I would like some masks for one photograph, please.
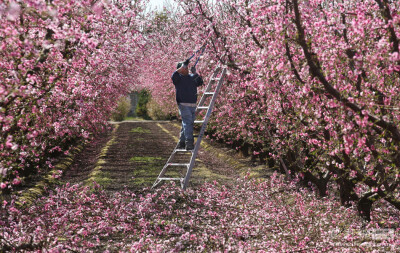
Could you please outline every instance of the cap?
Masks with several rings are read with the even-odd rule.
[[[184,62],[179,62],[177,65],[177,69],[181,68],[182,66],[183,64],[184,66]],[[187,67],[187,66],[186,65],[186,67]]]

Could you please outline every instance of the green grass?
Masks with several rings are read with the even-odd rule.
[[[199,178],[199,179],[211,182],[215,180],[228,180],[228,177],[226,176],[215,173],[208,168],[202,164],[198,162],[196,162],[195,167],[193,170],[193,177]]]
[[[112,180],[110,177],[110,173],[109,172],[105,172],[100,170],[98,170],[91,174],[93,175],[88,179],[88,185],[91,185],[92,182],[96,182],[96,183],[105,187],[111,184]]]
[[[145,129],[141,127],[135,127],[137,128],[133,128],[129,131],[132,133],[147,133],[145,134],[150,133],[152,132],[148,129]]]
[[[130,158],[130,161],[135,162],[141,162],[152,163],[157,162],[163,160],[163,158],[159,157],[134,157]]]
[[[134,185],[141,186],[151,186],[154,182],[159,174],[164,164],[164,160],[162,157],[140,156],[136,157],[129,158],[131,162],[136,163],[136,165],[133,171],[132,175],[134,178]]]
[[[146,119],[139,117],[125,117],[124,120],[127,121],[143,121]]]

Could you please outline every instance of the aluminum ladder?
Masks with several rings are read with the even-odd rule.
[[[202,110],[207,110],[205,116],[203,120],[195,120],[194,123],[197,124],[201,124],[201,128],[198,136],[194,135],[197,139],[193,150],[188,151],[185,149],[178,149],[179,141],[178,142],[156,180],[153,185],[152,189],[154,188],[163,181],[179,181],[183,190],[185,190],[188,186],[189,182],[195,162],[200,146],[200,144],[210,117],[217,97],[221,88],[226,72],[226,67],[217,67],[214,71],[202,96],[196,108],[196,113]],[[185,177],[166,177],[165,175],[170,167],[180,167],[184,169],[187,168]],[[180,153],[190,154],[190,159],[189,163],[173,162],[175,156]],[[211,95],[211,99],[208,105],[204,105],[206,101]],[[213,92],[212,89],[213,85],[215,87]],[[218,82],[216,86],[214,82]],[[180,174],[183,176],[183,173]]]

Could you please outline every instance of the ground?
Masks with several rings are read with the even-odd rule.
[[[205,139],[198,154],[188,190],[184,192],[174,185],[166,184],[155,189],[150,189],[177,142],[180,129],[179,122],[133,121],[113,123],[112,129],[76,151],[63,166],[67,168],[61,179],[64,184],[48,191],[30,190],[37,194],[26,208],[4,202],[0,214],[0,231],[0,252],[26,250],[56,252],[176,252],[180,251],[191,252],[256,252],[397,252],[400,241],[398,223],[399,212],[382,203],[373,216],[373,222],[367,225],[362,222],[355,208],[342,207],[334,193],[324,198],[316,198],[311,189],[300,187],[295,180],[290,182],[278,173],[273,173],[266,165],[256,164],[248,158],[241,157],[233,150]],[[386,216],[386,230],[379,230],[378,223]],[[92,187],[81,187],[82,183]],[[33,188],[40,186],[40,181]]]
[[[119,191],[126,188],[132,190],[140,190],[147,187],[151,187],[174,148],[177,142],[180,130],[180,126],[178,122],[127,121],[113,124],[114,130],[98,138],[87,145],[75,158],[70,168],[63,177],[63,181],[73,183],[83,182],[88,183],[95,181],[110,191]],[[245,172],[247,166],[252,167],[248,160],[244,158],[234,157],[236,152],[215,143],[210,146],[210,141],[203,139],[203,144],[199,151],[189,186],[196,185],[216,180],[223,183],[228,184]],[[237,163],[239,158],[242,163]]]

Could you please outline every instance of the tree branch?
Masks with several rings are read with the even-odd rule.
[[[375,0],[377,3],[384,19],[385,19],[385,22],[388,26],[388,31],[390,35],[389,41],[393,44],[392,48],[392,52],[396,52],[399,53],[399,45],[400,43],[398,38],[397,37],[393,24],[389,25],[389,21],[393,21],[393,17],[392,16],[389,8],[389,4],[387,0]],[[400,71],[395,70],[395,71],[400,77]],[[397,64],[400,65],[400,61],[398,61]]]
[[[296,77],[300,82],[301,84],[305,84],[305,83],[300,76],[294,64],[293,59],[291,54],[289,45],[287,41],[287,38],[285,42],[286,55],[288,58],[291,65],[291,68],[293,72]],[[286,35],[285,35],[286,37],[288,36]]]
[[[297,28],[298,32],[298,42],[302,48],[308,64],[309,65],[311,74],[317,77],[324,87],[326,91],[338,100],[342,102],[344,105],[360,115],[361,116],[363,115],[368,116],[368,121],[381,127],[388,130],[392,135],[393,139],[398,143],[400,142],[400,132],[397,126],[392,122],[388,122],[382,119],[380,119],[376,116],[364,111],[361,107],[351,102],[340,94],[340,92],[333,87],[327,80],[322,72],[321,66],[314,61],[313,55],[310,51],[305,38],[305,33],[301,21],[301,16],[299,11],[298,0],[293,0],[293,4],[295,16],[295,24]]]

